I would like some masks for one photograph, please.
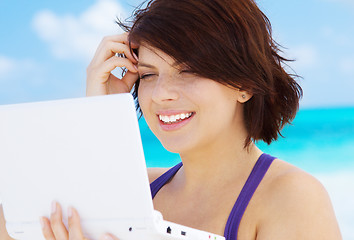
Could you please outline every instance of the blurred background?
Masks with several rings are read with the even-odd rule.
[[[289,65],[302,77],[299,81],[304,91],[299,113],[291,126],[286,127],[283,132],[284,137],[269,146],[258,142],[259,147],[266,152],[290,162],[316,176],[326,187],[332,199],[344,239],[354,239],[354,203],[354,117],[354,0],[301,0],[293,1],[257,0],[258,4],[271,21],[275,40],[283,46],[284,56],[297,60]],[[85,80],[86,69],[101,39],[106,35],[122,33],[115,23],[115,17],[125,19],[141,1],[135,0],[78,0],[74,1],[64,0],[60,1],[22,0],[0,0],[0,105],[27,102],[79,97],[85,96]],[[171,166],[180,160],[178,155],[166,152],[149,130],[142,118],[140,123],[144,149],[148,166]]]

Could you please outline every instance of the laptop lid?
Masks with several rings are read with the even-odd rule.
[[[43,102],[8,105],[0,106],[0,197],[3,202],[5,218],[8,224],[23,224],[38,223],[39,215],[48,216],[52,200],[60,201],[65,211],[69,205],[77,208],[83,220],[93,221],[123,219],[142,219],[151,218],[153,214],[153,208],[137,118],[133,99],[130,93],[113,95]]]

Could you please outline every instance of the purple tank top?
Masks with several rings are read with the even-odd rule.
[[[226,240],[237,240],[238,229],[243,215],[253,195],[269,168],[275,158],[267,154],[263,154],[259,158],[256,163],[252,170],[235,203],[228,218],[224,232],[224,236]],[[154,198],[157,193],[166,183],[170,181],[177,172],[182,166],[182,163],[180,163],[170,169],[150,184],[152,198]]]

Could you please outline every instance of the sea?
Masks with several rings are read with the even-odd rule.
[[[273,143],[268,145],[263,142],[255,143],[262,151],[292,164],[311,174],[315,177],[324,185],[330,196],[344,240],[354,240],[354,107],[338,108],[304,109],[300,110],[291,125],[287,125],[281,132],[283,136]],[[170,167],[181,161],[179,155],[166,151],[149,129],[143,117],[139,121],[140,128],[146,162],[148,167]]]

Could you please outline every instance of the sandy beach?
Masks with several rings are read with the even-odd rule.
[[[347,171],[341,171],[329,173],[321,174],[315,174],[315,177],[319,179],[327,190],[331,198],[340,228],[342,233],[343,239],[348,240],[354,240],[354,170],[349,170]]]

